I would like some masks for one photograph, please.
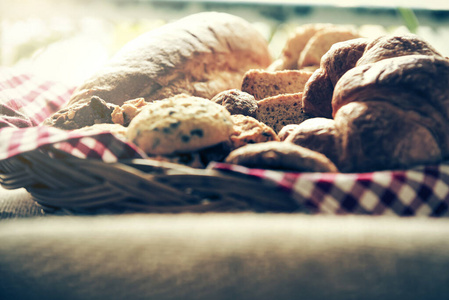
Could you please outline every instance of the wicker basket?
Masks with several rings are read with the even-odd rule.
[[[243,175],[230,174],[220,171],[208,169],[196,169],[176,164],[146,159],[136,159],[110,163],[97,160],[77,158],[61,152],[47,152],[35,150],[0,161],[0,182],[4,188],[13,189],[24,187],[46,211],[71,213],[90,213],[150,212],[197,212],[220,211],[271,211],[284,212],[297,210],[298,206],[286,191],[267,182]]]

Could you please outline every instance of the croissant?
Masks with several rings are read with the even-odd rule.
[[[441,55],[428,44],[416,36],[385,36],[377,39],[365,45],[365,50],[358,60],[349,59],[348,63],[340,63],[344,68],[353,65],[339,77],[336,71],[330,72],[329,63],[322,62],[321,74],[331,86],[332,94],[326,105],[332,113],[330,118],[320,130],[316,128],[319,118],[312,118],[301,124],[288,136],[286,140],[321,152],[330,157],[342,172],[366,172],[378,170],[408,168],[418,164],[437,163],[449,157],[449,81],[449,60]],[[314,135],[321,131],[319,143],[309,135]],[[337,52],[334,47],[328,54]],[[312,87],[313,83],[309,82],[305,85]],[[307,106],[305,98],[304,111]],[[330,78],[336,75],[333,80],[335,85]]]

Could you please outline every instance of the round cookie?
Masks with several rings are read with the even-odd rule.
[[[234,132],[230,138],[234,149],[249,144],[259,143],[271,141],[279,141],[279,138],[272,128],[261,122],[252,117],[238,114],[231,116],[234,124]]]
[[[237,89],[232,89],[221,92],[211,99],[211,101],[220,104],[226,108],[232,115],[236,114],[240,114],[248,116],[255,117],[258,107],[257,102],[254,97],[254,96],[248,93],[241,91]]]
[[[288,171],[305,172],[338,172],[336,166],[324,155],[315,151],[296,145],[292,143],[276,141],[266,142],[267,143],[251,144],[247,145],[232,151],[225,160],[228,163],[242,165],[251,168],[271,169]]]
[[[162,155],[176,153],[188,152],[211,146],[228,140],[233,131],[233,124],[230,113],[222,106],[212,102],[207,99],[185,95],[180,95],[154,102],[144,107],[140,113],[129,124],[127,138],[138,146],[149,155]]]

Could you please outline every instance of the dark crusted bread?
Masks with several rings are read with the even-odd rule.
[[[319,68],[314,72],[305,86],[303,94],[303,109],[306,114],[316,117],[332,118],[332,96],[334,88],[329,75],[325,69]]]
[[[359,38],[341,42],[335,44],[321,57],[320,68],[315,71],[305,86],[303,99],[304,103],[304,111],[309,114],[318,117],[332,118],[332,106],[331,104],[334,87],[340,77],[350,69],[354,67],[364,51],[367,43],[367,39]]]

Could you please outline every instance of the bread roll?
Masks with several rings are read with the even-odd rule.
[[[334,87],[328,73],[325,69],[319,68],[312,75],[308,81],[305,85],[303,95],[303,112],[311,116],[318,117],[332,118],[332,96]]]
[[[355,66],[360,57],[362,56],[368,40],[361,38],[350,40],[336,43],[321,57],[320,68],[315,71],[305,86],[304,91],[304,111],[309,114],[318,117],[332,118],[332,98],[334,87],[342,75]]]
[[[294,127],[284,140],[285,141],[316,151],[323,154],[331,160],[335,165],[339,164],[339,158],[341,153],[340,146],[340,136],[337,132],[334,120],[320,117],[311,118]]]
[[[349,27],[343,26],[331,26],[331,27],[323,29],[319,31],[313,36],[309,40],[301,53],[298,59],[298,68],[300,69],[309,66],[320,66],[321,59],[324,54],[336,43],[349,40],[355,39],[361,36],[353,29]]]
[[[251,24],[241,18],[224,13],[212,12],[205,12],[191,15],[148,32],[129,42],[96,74],[89,79],[75,91],[68,105],[90,100],[92,96],[97,96],[109,103],[121,105],[124,101],[142,97],[145,101],[158,100],[182,93],[210,99],[219,92],[227,89],[240,88],[242,75],[248,70],[254,68],[265,68],[271,63],[271,59],[266,40]]]
[[[320,23],[316,24],[306,24],[296,27],[294,31],[288,38],[279,58],[270,65],[268,69],[271,71],[275,71],[289,69],[297,69],[298,67],[297,63],[300,55],[303,50],[308,42],[315,34],[321,30],[334,26],[333,24],[327,23]]]

